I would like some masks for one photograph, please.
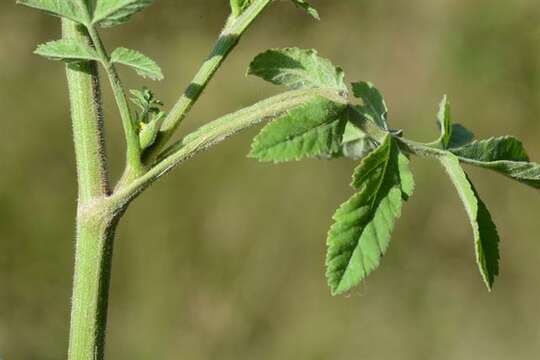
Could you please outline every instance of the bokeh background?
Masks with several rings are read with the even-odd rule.
[[[182,166],[151,189],[132,206],[119,229],[113,273],[107,353],[109,359],[274,360],[415,359],[462,360],[535,359],[540,352],[539,193],[494,174],[472,169],[471,175],[498,224],[502,240],[502,272],[491,295],[485,289],[475,267],[471,232],[458,198],[439,165],[425,160],[413,161],[419,188],[398,224],[390,250],[380,269],[349,297],[330,297],[324,278],[325,237],[333,210],[350,195],[349,178],[354,164],[349,161],[310,161],[276,166],[262,165],[245,157],[255,129],[230,140]],[[522,138],[533,158],[540,160],[540,7],[537,0],[380,0],[313,0],[323,19],[317,23],[285,1],[276,2],[250,30],[192,112],[184,131],[281,90],[243,74],[252,56],[271,47],[297,46],[315,49],[346,69],[349,81],[371,80],[385,93],[393,127],[405,129],[409,138],[428,141],[438,136],[434,122],[437,105],[444,93],[452,100],[454,119],[467,125],[480,137],[509,134]],[[63,66],[31,55],[36,44],[59,37],[58,20],[16,5],[11,1],[0,1],[0,328],[0,357],[4,360],[65,359],[72,275],[75,198],[74,165]],[[106,31],[105,38],[110,47],[119,45],[137,48],[159,61],[167,77],[162,83],[142,82],[128,71],[121,70],[129,87],[151,86],[168,105],[173,103],[211,47],[228,12],[226,0],[161,0],[127,25]],[[123,149],[119,120],[106,91],[108,148],[113,176],[119,175]]]

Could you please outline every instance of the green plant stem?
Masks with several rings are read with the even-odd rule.
[[[106,330],[108,302],[114,237],[114,233],[119,215],[106,211],[106,202],[97,203],[92,206],[78,208],[77,235],[76,256],[71,316],[71,323],[68,360],[102,360],[104,356],[104,350]]]
[[[145,171],[141,161],[141,152],[140,148],[139,137],[134,127],[128,101],[126,94],[114,65],[110,60],[110,58],[103,44],[99,35],[93,26],[89,26],[88,31],[108,78],[118,107],[122,122],[125,136],[127,149],[126,170],[123,177],[127,177],[134,178],[141,175]]]
[[[97,66],[94,61],[77,65],[69,65],[66,70],[70,100],[77,167],[79,191],[78,202],[76,247],[69,348],[68,360],[99,360],[103,358],[103,351],[107,313],[107,303],[114,228],[120,213],[118,209],[109,207],[107,199],[110,192],[107,173],[107,163],[105,155],[101,98]],[[89,41],[86,31],[81,27],[68,20],[62,20],[64,37]]]
[[[157,139],[153,147],[150,148],[145,156],[148,162],[153,161],[159,152],[166,144],[204,91],[208,84],[231,52],[235,47],[243,34],[253,22],[273,0],[256,0],[238,17],[230,17],[217,42],[207,59],[198,71],[188,87],[175,104],[164,121]]]
[[[110,192],[108,179],[106,159],[104,145],[104,129],[99,80],[96,62],[88,62],[77,65],[67,65],[66,71],[70,101],[70,105],[73,128],[73,133],[76,157],[79,189],[79,203],[85,203],[90,202],[97,198],[104,197]],[[68,20],[62,20],[63,38],[76,38],[88,41],[84,28]]]
[[[234,113],[226,115],[201,127],[164,151],[154,166],[145,174],[126,186],[117,189],[111,200],[119,206],[123,206],[134,198],[155,181],[181,163],[188,159],[236,134],[241,131],[267,120],[275,119],[291,109],[302,105],[318,97],[324,97],[336,102],[345,104],[347,100],[335,91],[320,89],[290,91],[259,102],[251,106]]]
[[[447,151],[436,147],[433,143],[426,144],[403,138],[397,138],[403,151],[417,156],[433,158],[439,158],[448,155]]]

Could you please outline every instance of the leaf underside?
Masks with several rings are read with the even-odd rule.
[[[134,69],[137,73],[143,77],[147,77],[154,80],[161,80],[164,78],[161,70],[157,63],[143,54],[135,50],[123,48],[117,48],[111,55],[111,62],[126,65]]]
[[[437,117],[438,123],[441,133],[440,137],[438,141],[443,149],[447,149],[450,145],[453,134],[452,135],[453,129],[450,112],[450,105],[446,96],[445,95],[439,107],[439,111]]]
[[[318,11],[310,4],[307,1],[303,0],[292,0],[294,4],[303,9],[311,16],[316,20],[320,20],[320,17]]]
[[[101,25],[103,27],[109,27],[122,24],[126,22],[135,14],[143,10],[154,2],[154,0],[97,0],[97,4],[94,13],[92,23]]]
[[[79,23],[85,23],[88,12],[88,9],[83,8],[83,2],[76,2],[72,0],[17,0],[17,4],[23,5],[47,12],[48,13],[55,16],[64,17]]]
[[[499,271],[499,237],[495,225],[492,220],[491,216],[485,205],[480,198],[476,190],[462,168],[457,157],[451,154],[440,158],[441,163],[443,164],[455,187],[465,208],[474,233],[474,237],[477,263],[484,282],[490,291],[493,285],[494,280]]]
[[[458,156],[460,160],[466,163],[495,171],[510,178],[535,188],[540,189],[540,164],[529,162],[529,158],[521,142],[513,137],[505,136],[506,137],[493,138],[474,142],[459,148],[449,150],[455,155]]]
[[[342,156],[354,160],[359,160],[363,158],[377,147],[376,141],[371,139],[368,135],[351,122],[349,121],[346,125],[344,131],[341,150],[333,156],[337,158]]]
[[[94,60],[100,60],[95,50],[85,43],[85,42],[68,39],[60,39],[62,40],[53,41],[39,45],[35,51],[36,54],[40,55],[53,60],[62,60],[66,62],[76,62]]]

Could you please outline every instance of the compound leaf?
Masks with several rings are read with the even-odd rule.
[[[361,99],[364,105],[358,107],[359,111],[366,117],[375,123],[380,127],[386,130],[389,129],[387,121],[388,109],[381,93],[374,85],[368,82],[358,82],[352,84],[352,87],[354,96]]]
[[[122,24],[128,21],[131,17],[133,15],[143,10],[154,2],[154,0],[97,0],[97,2],[92,21],[94,24],[98,24],[104,27],[109,27]]]
[[[294,4],[302,8],[303,9],[310,15],[317,20],[320,20],[320,17],[318,11],[310,4],[307,1],[303,0],[292,0]]]
[[[307,50],[296,48],[287,48],[283,49],[271,49],[257,56],[250,65],[248,70],[248,74],[257,76],[274,84],[280,85],[284,85],[292,89],[329,88],[345,93],[347,92],[347,88],[344,82],[344,74],[343,70],[333,65],[330,61],[319,56],[315,50]]]
[[[458,158],[451,154],[439,158],[450,177],[463,203],[473,229],[477,263],[483,279],[490,292],[495,278],[498,274],[499,268],[499,237],[495,225],[492,220],[491,216],[485,205],[480,198],[476,190],[461,167]]]
[[[386,252],[390,242],[390,237],[395,221],[401,215],[402,199],[402,192],[400,181],[398,160],[399,150],[391,136],[387,136],[384,142],[364,159],[361,165],[355,170],[353,186],[359,190],[353,197],[341,206],[333,216],[334,222],[329,232],[327,241],[328,249],[326,264],[327,268],[326,275],[333,295],[345,293],[361,282],[366,276],[379,266],[382,257]]]
[[[249,156],[264,162],[282,162],[327,155],[337,152],[340,148],[346,120],[344,113],[346,105],[336,103],[321,97],[289,111],[284,115],[266,126],[254,139]]]
[[[532,187],[540,189],[540,164],[529,162],[529,158],[521,142],[515,138],[508,136],[503,137],[492,138],[471,143],[462,147],[449,150],[454,154],[462,161],[469,164],[496,171],[508,177]]]
[[[133,68],[137,73],[143,77],[147,77],[154,80],[162,80],[164,77],[160,68],[157,63],[143,54],[135,50],[123,48],[116,48],[111,55],[111,62],[117,63],[129,66]]]
[[[23,5],[44,11],[56,16],[64,17],[79,23],[87,24],[88,10],[80,1],[66,0],[17,0],[17,4]]]
[[[94,49],[84,42],[70,39],[63,39],[54,41],[39,45],[35,51],[36,54],[40,55],[53,60],[62,60],[66,62],[76,62],[92,60],[99,60],[97,53]]]

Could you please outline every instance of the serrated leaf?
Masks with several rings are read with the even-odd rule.
[[[94,49],[84,42],[70,39],[60,39],[62,40],[53,41],[39,45],[35,51],[36,54],[40,55],[53,60],[62,60],[69,63],[72,62],[76,62],[94,60],[99,60],[99,57]]]
[[[249,156],[264,162],[282,162],[322,156],[338,152],[341,143],[346,120],[343,113],[346,109],[346,105],[336,103],[321,97],[291,110],[276,120],[267,125],[254,139]]]
[[[460,160],[466,163],[495,171],[501,174],[532,187],[540,189],[540,164],[529,162],[529,158],[521,142],[515,138],[506,135],[505,137],[493,138],[472,143],[456,149],[449,149],[452,153],[459,157]]]
[[[292,0],[295,4],[303,9],[310,15],[317,20],[320,20],[320,17],[318,11],[310,4],[307,1],[303,0]]]
[[[360,191],[338,209],[333,218],[335,222],[330,229],[327,240],[328,250],[326,263],[327,269],[326,275],[333,295],[345,293],[357,285],[370,273],[379,266],[382,257],[386,252],[390,242],[390,237],[395,221],[401,215],[402,199],[402,192],[400,184],[398,159],[399,151],[391,136],[387,136],[383,144],[366,157],[360,167],[356,169],[353,184]]]
[[[333,65],[330,61],[319,56],[315,50],[307,50],[296,48],[287,48],[283,49],[272,49],[258,55],[251,63],[248,70],[248,74],[257,76],[274,84],[280,85],[284,85],[292,89],[330,88],[343,93],[347,93],[347,88],[344,82],[344,74],[343,70]]]
[[[386,130],[389,130],[387,115],[388,115],[388,109],[381,93],[374,85],[368,82],[358,82],[352,84],[352,87],[354,96],[361,99],[364,105],[358,107],[359,111],[366,117],[375,123],[380,127]]]
[[[498,249],[499,237],[495,225],[492,220],[491,216],[485,205],[480,198],[476,190],[461,167],[458,158],[451,154],[439,158],[450,177],[458,193],[465,208],[473,229],[477,263],[483,279],[489,290],[491,291],[495,277],[498,275],[499,267],[499,247]]]
[[[93,16],[92,24],[98,24],[104,27],[109,27],[122,24],[126,22],[135,14],[143,10],[154,2],[154,0],[97,0],[96,7]]]
[[[67,18],[76,22],[84,24],[88,22],[88,9],[83,7],[82,2],[70,0],[17,0],[17,4],[23,5],[44,11],[53,15]]]
[[[240,16],[243,12],[252,2],[252,0],[230,0],[230,4],[232,13],[234,17],[236,17]]]
[[[161,80],[164,78],[161,70],[158,64],[154,61],[143,54],[135,50],[123,48],[117,48],[111,55],[111,62],[117,63],[129,66],[134,69],[137,73],[143,77],[147,77],[154,80]]]

